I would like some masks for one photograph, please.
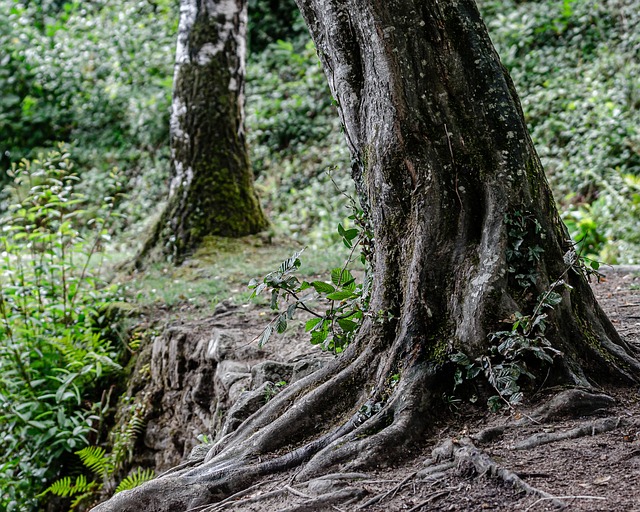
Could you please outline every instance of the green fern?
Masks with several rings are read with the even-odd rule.
[[[139,467],[133,472],[120,482],[115,491],[115,494],[125,490],[129,490],[137,487],[147,481],[151,480],[154,476],[154,472],[152,469],[148,469],[144,470]]]
[[[55,482],[39,495],[37,497],[41,497],[49,493],[62,497],[70,497],[80,493],[85,494],[90,491],[95,487],[96,483],[92,482],[89,483],[84,475],[79,475],[76,479],[74,484],[72,484],[72,478],[69,476],[62,478]]]
[[[110,457],[106,455],[104,448],[96,446],[88,446],[76,452],[76,453],[80,458],[84,466],[89,469],[97,475],[104,477],[109,476],[113,470]]]

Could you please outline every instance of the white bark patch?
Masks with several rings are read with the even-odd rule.
[[[170,130],[172,137],[181,141],[181,142],[188,143],[189,139],[189,134],[183,130],[182,120],[187,111],[187,107],[180,97],[174,94],[172,102],[172,106],[170,120]]]
[[[183,164],[174,158],[174,166],[175,172],[170,185],[170,197],[173,197],[181,188],[185,196],[189,188],[193,180],[194,174],[193,170],[189,165],[185,168]]]
[[[176,53],[176,67],[182,64],[189,63],[189,38],[196,20],[198,12],[197,4],[197,0],[181,0],[179,24]]]
[[[235,27],[234,18],[241,13],[238,13],[236,0],[224,0],[217,2],[209,0],[204,3],[204,9],[207,16],[213,19],[220,19],[224,18],[224,24],[218,29],[218,40],[216,44],[210,43],[205,44],[199,51],[196,58],[197,65],[207,65],[216,55],[224,50],[227,40],[235,35]]]
[[[224,45],[219,43],[220,44],[215,45],[211,43],[206,43],[208,44],[203,45],[196,57],[196,62],[195,63],[201,66],[204,66],[210,62],[216,54],[217,54],[223,49]]]

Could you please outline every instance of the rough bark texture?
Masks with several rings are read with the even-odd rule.
[[[180,17],[174,81],[171,120],[171,146],[174,175],[171,184],[168,205],[142,253],[141,261],[151,253],[158,252],[180,261],[208,235],[229,236],[235,237],[255,233],[266,227],[267,223],[253,188],[253,175],[249,161],[244,132],[243,93],[244,89],[247,6],[247,0],[181,0]]]
[[[459,349],[475,357],[489,351],[489,332],[506,329],[503,321],[516,311],[531,313],[537,295],[563,274],[571,285],[550,316],[547,336],[564,355],[555,364],[552,381],[585,385],[606,381],[634,382],[640,374],[640,365],[632,348],[622,341],[596,302],[583,274],[567,270],[564,256],[572,251],[566,230],[559,219],[543,171],[528,134],[513,86],[494,50],[473,0],[420,1],[416,0],[298,0],[298,4],[314,38],[342,118],[354,159],[353,174],[375,231],[371,311],[356,340],[335,363],[290,386],[213,447],[201,465],[170,474],[97,508],[100,512],[138,510],[181,510],[214,502],[247,486],[264,474],[299,466],[295,479],[306,480],[339,467],[342,472],[399,460],[423,439],[441,405],[439,398],[450,381],[446,355]],[[534,248],[538,257],[530,261],[518,257],[514,246]],[[527,228],[515,241],[508,220],[519,219]],[[526,293],[518,283],[520,274],[534,276]]]

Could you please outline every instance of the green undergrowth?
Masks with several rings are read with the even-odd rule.
[[[13,511],[35,510],[38,505],[38,495],[45,483],[59,474],[62,460],[74,451],[87,445],[94,440],[108,406],[100,388],[121,370],[122,346],[117,343],[118,305],[124,300],[120,288],[104,281],[101,271],[102,253],[109,241],[117,196],[109,195],[98,205],[91,204],[77,189],[78,179],[68,154],[61,152],[50,152],[38,160],[24,160],[11,171],[12,184],[7,188],[9,206],[0,220],[0,510]],[[110,188],[118,189],[118,176],[113,174]]]
[[[541,1],[481,0],[480,6],[494,42],[516,85],[533,140],[573,238],[585,253],[611,263],[640,263],[640,109],[640,62],[637,57],[640,40],[640,5],[637,0],[585,0]]]

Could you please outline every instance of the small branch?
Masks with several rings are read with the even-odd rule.
[[[439,491],[433,493],[426,499],[417,505],[408,510],[407,512],[416,512],[431,502],[436,500],[447,495],[451,494],[451,492],[459,490],[461,486],[454,488],[450,488]]]
[[[358,511],[359,510],[366,508],[381,501],[391,494],[392,499],[398,491],[410,480],[415,477],[418,472],[413,472],[401,481],[393,488],[388,491],[379,494],[368,500],[363,504],[358,507]]]

